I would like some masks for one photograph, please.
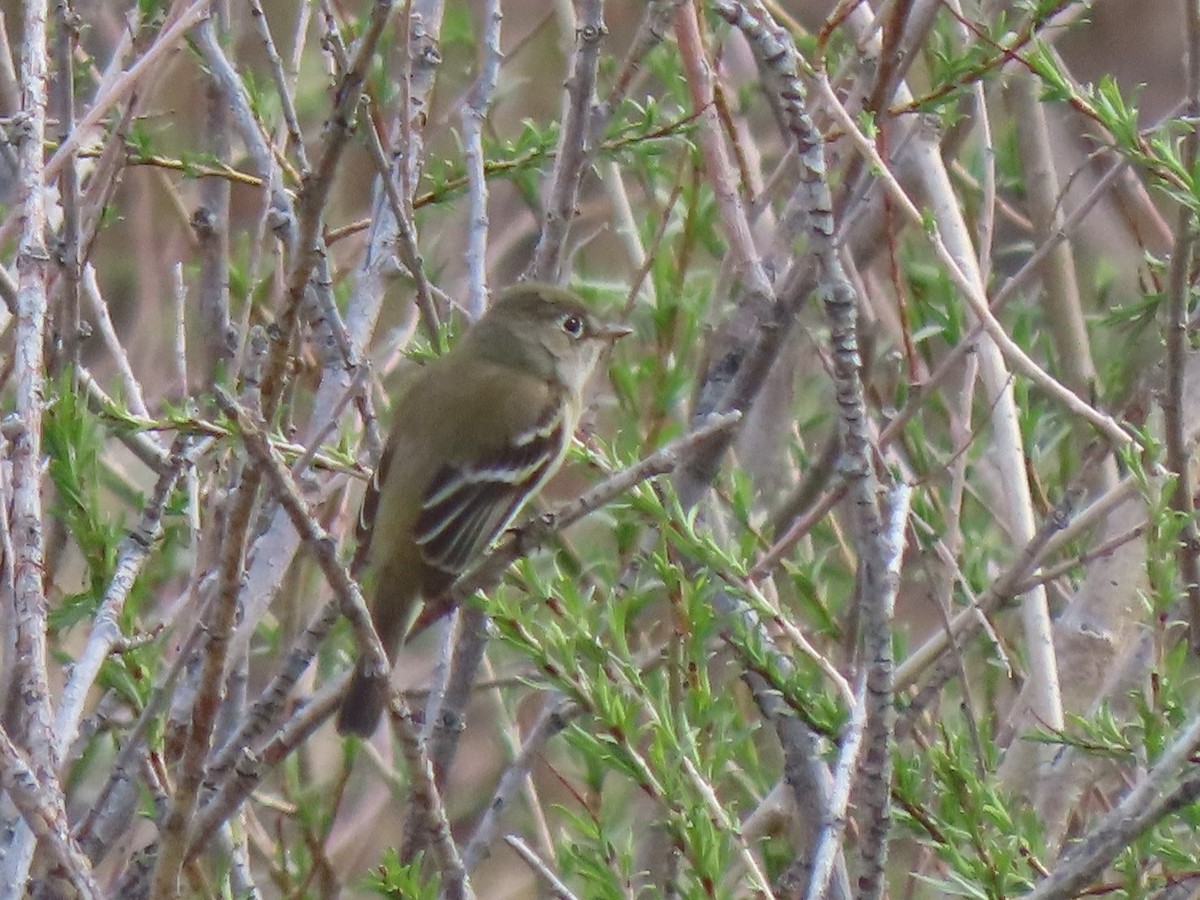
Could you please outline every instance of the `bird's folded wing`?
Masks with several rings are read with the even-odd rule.
[[[390,442],[383,453],[372,477],[368,483],[360,509],[356,526],[357,548],[351,564],[351,572],[357,577],[361,576],[368,557],[376,518],[381,498],[381,487],[386,477],[392,458],[394,449]]]
[[[460,574],[482,553],[507,525],[524,501],[546,476],[561,454],[567,440],[561,407],[555,405],[548,408],[533,427],[519,434],[504,447],[465,463],[444,466],[433,479],[424,496],[414,531],[414,538],[427,564],[450,575]]]

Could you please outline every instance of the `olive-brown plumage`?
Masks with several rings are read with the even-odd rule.
[[[608,325],[596,319],[573,292],[551,285],[524,282],[500,293],[484,316],[469,329],[452,351],[426,365],[408,384],[396,404],[392,431],[362,506],[360,540],[366,567],[365,584],[375,627],[392,659],[427,600],[436,599],[486,551],[527,499],[535,494],[561,463],[581,414],[583,390],[604,346],[629,331],[624,326]],[[338,732],[369,736],[375,728],[387,697],[388,679],[369,672],[360,663],[338,713]]]

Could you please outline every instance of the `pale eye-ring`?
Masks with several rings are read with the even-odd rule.
[[[573,314],[567,314],[562,317],[560,324],[564,332],[573,337],[577,338],[582,335],[584,328],[584,323],[580,316]]]

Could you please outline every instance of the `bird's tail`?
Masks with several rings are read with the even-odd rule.
[[[351,682],[339,709],[336,726],[340,734],[355,734],[367,739],[373,734],[389,698],[390,690],[390,664],[387,671],[375,672],[361,656],[356,665]],[[377,593],[372,604],[373,623],[383,645],[389,661],[395,660],[398,651],[409,635],[414,618],[419,615],[424,606],[419,593],[410,581],[380,577],[382,582],[391,588],[382,595]]]
[[[342,701],[338,714],[336,725],[339,735],[355,734],[368,739],[374,732],[387,700],[389,691],[389,673],[371,672],[364,661],[360,659],[356,666],[349,688]]]

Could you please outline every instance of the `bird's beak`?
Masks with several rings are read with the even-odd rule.
[[[623,323],[614,323],[605,325],[598,329],[596,337],[609,342],[614,342],[623,337],[633,333],[633,328]]]

